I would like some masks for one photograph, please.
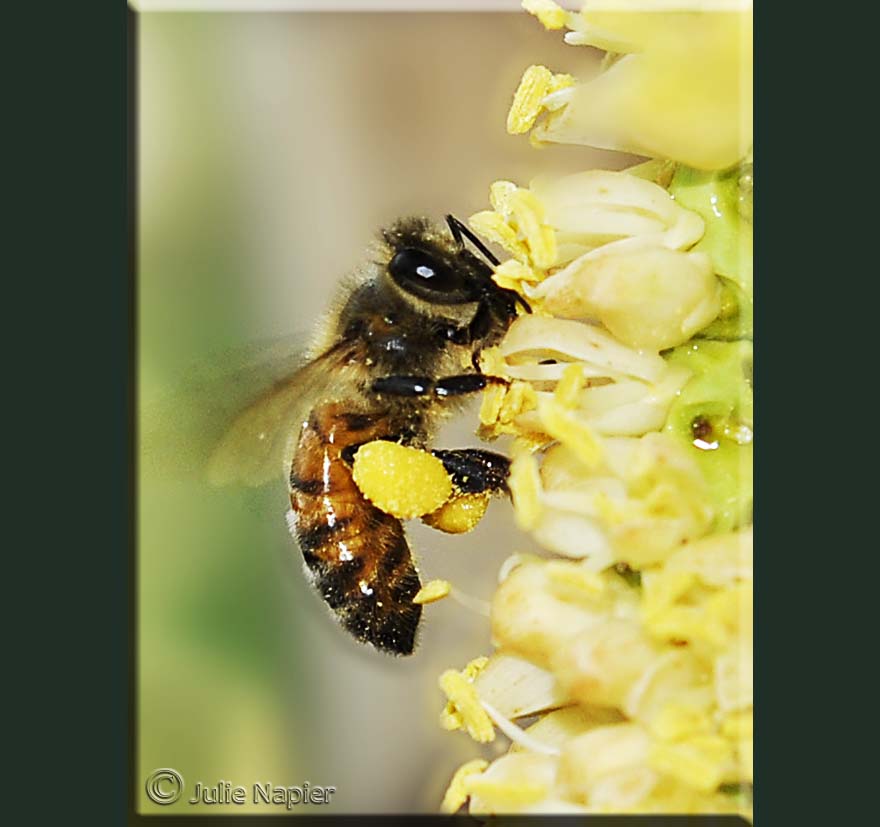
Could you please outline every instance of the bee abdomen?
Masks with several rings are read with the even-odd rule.
[[[415,647],[416,634],[421,615],[421,606],[411,601],[422,586],[414,563],[410,559],[407,566],[401,571],[390,589],[375,589],[371,596],[364,595],[343,605],[339,611],[340,620],[346,629],[358,639],[369,643],[379,649],[393,654],[404,655],[411,654]]]
[[[329,544],[338,545],[346,535],[349,528],[352,524],[352,518],[344,518],[329,522],[318,522],[307,529],[299,530],[297,534],[298,541],[303,551],[317,552]]]
[[[302,479],[296,474],[295,470],[291,470],[289,477],[289,486],[292,491],[308,494],[316,494],[322,491],[323,483],[322,479]]]
[[[411,600],[422,586],[400,521],[376,508],[361,493],[353,479],[350,467],[343,457],[346,447],[387,435],[378,417],[339,412],[336,405],[325,405],[315,411],[303,430],[290,474],[291,527],[299,544],[313,583],[345,628],[357,638],[385,651],[403,655],[413,651],[422,608]]]
[[[422,586],[400,521],[379,512],[384,519],[378,523],[376,513],[357,527],[354,520],[340,521],[333,526],[312,526],[295,533],[315,587],[346,629],[358,639],[367,642],[384,651],[404,655],[413,652],[422,607],[411,601]],[[364,508],[378,512],[375,508],[365,501]]]

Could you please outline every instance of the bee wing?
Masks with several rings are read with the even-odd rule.
[[[210,456],[207,466],[207,481],[216,486],[238,483],[253,486],[260,486],[289,472],[292,449],[289,443],[298,434],[301,423],[307,417],[313,400],[327,388],[332,377],[331,373],[334,351],[330,351],[317,359],[306,364],[290,377],[277,383],[239,414],[222,437]]]
[[[139,452],[142,471],[164,479],[178,481],[205,481],[218,485],[235,483],[258,486],[282,476],[287,440],[316,397],[325,392],[333,378],[334,361],[339,355],[336,347],[316,359],[306,360],[301,336],[260,343],[203,361],[185,373],[185,377],[143,404],[139,417]]]

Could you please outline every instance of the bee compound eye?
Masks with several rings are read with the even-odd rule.
[[[474,297],[466,279],[446,263],[430,252],[416,248],[405,248],[398,251],[391,260],[388,267],[391,277],[401,288],[414,295],[435,303],[452,304],[473,301]]]

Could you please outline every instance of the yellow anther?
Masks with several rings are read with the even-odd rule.
[[[531,261],[538,267],[544,269],[552,266],[556,262],[557,250],[555,231],[544,223],[544,209],[540,200],[530,190],[518,189],[509,196],[508,202],[513,218],[519,231],[525,238],[529,249]]]
[[[604,453],[598,437],[588,425],[565,407],[555,397],[540,399],[538,409],[543,427],[548,434],[570,448],[583,463],[590,468],[597,468],[602,461]]]
[[[564,407],[570,409],[577,407],[579,397],[584,381],[583,369],[581,364],[577,363],[572,363],[565,368],[561,378],[557,384],[554,394],[557,401]]]
[[[564,27],[569,13],[564,9],[551,0],[523,0],[522,5],[523,9],[536,17],[547,30],[558,30]]]
[[[474,686],[460,673],[454,670],[447,670],[440,676],[439,685],[461,717],[465,729],[474,740],[480,743],[487,743],[493,741],[495,737],[495,732],[491,720],[481,705]]]
[[[503,216],[491,210],[475,213],[468,219],[468,223],[475,232],[488,240],[501,246],[517,259],[525,262],[528,258],[528,249],[525,243],[519,239],[516,232],[507,222]]]
[[[413,603],[418,604],[426,604],[438,601],[446,597],[451,592],[451,584],[445,580],[438,579],[430,581],[418,591],[418,592],[413,598]]]
[[[474,759],[463,764],[455,773],[448,787],[441,804],[441,812],[453,815],[466,802],[469,795],[466,782],[474,776],[481,774],[488,766],[488,762],[483,759]]]
[[[523,134],[530,130],[543,110],[543,100],[549,92],[553,78],[553,73],[545,67],[540,65],[532,65],[524,73],[515,94],[507,119],[507,130],[509,134]]]
[[[517,525],[523,530],[531,530],[536,526],[540,518],[542,508],[540,499],[541,483],[537,460],[530,454],[526,452],[519,452],[512,460],[508,482],[508,486],[510,491],[514,506]]]

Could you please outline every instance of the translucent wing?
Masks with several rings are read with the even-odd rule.
[[[258,486],[289,472],[290,468],[292,441],[298,434],[302,423],[317,399],[344,394],[358,374],[362,362],[361,343],[356,340],[342,340],[323,354],[303,365],[294,375],[277,383],[239,414],[218,443],[208,462],[207,479],[213,486],[235,483]]]
[[[144,406],[140,415],[140,455],[144,471],[172,480],[202,480],[217,485],[237,483],[258,486],[280,477],[285,471],[287,441],[315,399],[327,390],[334,377],[333,371],[342,351],[350,347],[344,343],[313,360],[306,362],[302,347],[294,347],[288,339],[268,345],[264,344],[250,348],[259,356],[244,358],[240,350],[212,360],[189,372],[187,379],[176,384],[175,390]]]
[[[260,486],[290,471],[290,454],[289,441],[296,435],[314,400],[330,383],[334,351],[330,352],[305,365],[289,378],[278,382],[237,416],[210,456],[207,467],[207,480],[213,485],[243,484],[251,486]]]

